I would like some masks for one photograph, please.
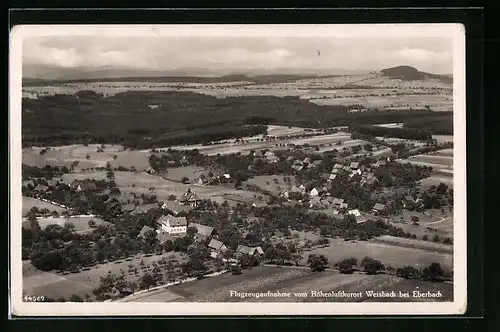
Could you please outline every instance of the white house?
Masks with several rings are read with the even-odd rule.
[[[310,192],[310,196],[318,196],[319,194],[318,190],[315,188],[313,188]]]
[[[162,231],[166,232],[169,234],[177,234],[186,233],[187,229],[187,221],[185,217],[179,217],[177,218],[169,214],[169,215],[165,216],[165,215],[161,216],[156,222],[159,227]]]

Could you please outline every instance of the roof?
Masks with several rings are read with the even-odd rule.
[[[165,208],[171,211],[175,214],[180,213],[178,212],[188,211],[189,209],[189,208],[183,205],[182,205],[175,201],[164,201],[162,205],[162,208]]]
[[[350,166],[344,166],[343,169],[347,171],[351,170],[350,169]]]
[[[285,160],[290,161],[294,159],[293,156],[290,156]]]
[[[311,161],[312,160],[308,157],[307,157],[301,162],[306,163],[310,163]]]
[[[351,168],[358,168],[359,166],[359,162],[350,162],[352,163],[348,166]]]
[[[356,216],[360,216],[361,214],[359,210],[357,209],[352,209],[354,210],[349,210],[348,213],[349,214]]]
[[[383,210],[385,207],[385,205],[380,203],[376,203],[373,208],[375,210]]]
[[[247,246],[242,245],[238,245],[237,250],[236,248],[236,252],[244,254],[250,254],[251,248]]]
[[[82,181],[84,182],[80,182],[79,185],[82,191],[83,190],[91,190],[96,188],[96,186],[94,182],[86,181]]]
[[[146,233],[150,231],[154,231],[154,229],[146,225],[146,226],[143,227],[138,235],[138,237],[144,237]]]
[[[34,183],[33,180],[24,180],[26,181],[22,181],[22,185],[24,186],[28,186],[28,184],[31,184],[33,187]]]
[[[200,200],[196,193],[194,193],[189,191],[185,193],[177,200],[180,202],[195,202]]]
[[[348,208],[348,204],[346,203],[341,203],[339,207],[340,208],[346,208],[347,209]]]
[[[337,174],[330,174],[329,178],[330,180],[334,180],[337,176]]]
[[[175,217],[169,214],[168,216],[163,215],[155,222],[158,224],[164,224],[164,225],[168,222],[171,227],[174,226],[187,226],[187,219],[184,217]]]
[[[312,164],[316,165],[320,165],[322,162],[322,160],[316,160],[312,162],[314,163]]]
[[[209,242],[208,247],[216,250],[220,250],[221,248],[224,244],[222,242],[215,239],[213,239]]]
[[[406,195],[404,198],[409,201],[415,201],[415,199],[410,195]]]
[[[338,174],[340,170],[338,168],[334,168],[334,170],[333,168],[331,173],[334,174]]]
[[[197,223],[189,223],[188,227],[195,227],[197,230],[197,234],[204,236],[210,236],[212,233],[214,229],[213,227],[199,224]]]
[[[317,189],[315,188],[313,188],[310,192],[311,195],[314,195],[312,194],[317,195],[319,193]]]
[[[338,164],[338,163],[334,165],[334,169],[342,169],[344,166],[342,164]]]
[[[34,190],[39,191],[46,191],[50,188],[47,186],[42,184],[38,184],[34,189]]]

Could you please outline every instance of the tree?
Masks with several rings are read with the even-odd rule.
[[[423,270],[422,277],[424,280],[433,281],[441,281],[444,273],[439,263],[434,262],[429,265],[429,266],[424,268]]]
[[[441,182],[436,188],[436,192],[440,195],[445,195],[448,190],[448,186],[445,184]]]
[[[411,219],[414,225],[419,225],[419,217],[417,216],[412,216]]]
[[[335,266],[339,269],[340,273],[345,274],[352,274],[354,271],[354,266],[358,265],[357,264],[357,259],[353,257],[342,260],[336,263]]]
[[[371,152],[373,150],[373,146],[369,143],[367,143],[363,146],[365,150],[366,151]]]
[[[108,170],[106,173],[106,175],[107,179],[112,180],[110,179],[114,179],[115,174],[114,173],[112,170]]]
[[[365,257],[362,261],[360,265],[364,267],[364,271],[369,275],[373,275],[376,274],[385,269],[385,267],[380,261],[373,259],[369,257]]]
[[[140,283],[142,287],[142,288],[146,288],[148,289],[153,286],[156,286],[157,284],[157,278],[152,275],[153,274],[147,273],[141,278],[141,279]]]
[[[418,276],[419,275],[419,271],[415,268],[411,266],[406,266],[403,268],[399,268],[396,270],[397,276],[401,278],[410,279]]]
[[[317,255],[313,256],[309,256],[308,262],[310,267],[312,271],[316,272],[320,272],[325,270],[328,266],[328,260],[326,256],[322,255],[316,256]]]
[[[92,219],[88,221],[88,225],[91,229],[92,228],[96,227],[96,222]]]
[[[190,226],[190,227],[187,228],[186,232],[189,236],[193,236],[194,234],[198,233],[198,229],[195,227]]]
[[[183,176],[185,177],[182,177],[181,181],[184,185],[185,184],[189,183],[189,178],[187,176]]]
[[[89,160],[90,159],[90,155],[86,155],[86,159]]]

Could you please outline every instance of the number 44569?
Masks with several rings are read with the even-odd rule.
[[[24,296],[24,301],[27,302],[43,302],[45,298],[44,296]]]

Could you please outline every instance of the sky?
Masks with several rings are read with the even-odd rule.
[[[201,68],[208,71],[237,70],[248,72],[257,71],[271,71],[286,67],[288,74],[299,73],[304,70],[330,74],[339,69],[351,71],[378,71],[388,67],[400,65],[410,65],[422,71],[440,74],[451,74],[453,69],[452,56],[452,40],[444,37],[357,37],[317,37],[313,38],[301,37],[219,37],[161,36],[123,37],[89,36],[46,36],[25,38],[23,42],[23,77],[39,77],[45,69],[112,68],[116,69],[166,71],[187,68]]]

